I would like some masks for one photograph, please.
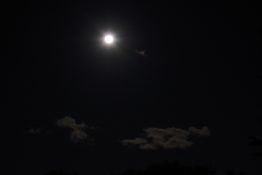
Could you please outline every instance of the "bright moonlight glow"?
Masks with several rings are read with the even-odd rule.
[[[106,44],[112,44],[114,42],[114,38],[113,35],[109,34],[107,34],[106,36],[105,34],[104,41]]]

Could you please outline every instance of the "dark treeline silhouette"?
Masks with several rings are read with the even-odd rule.
[[[215,170],[207,166],[190,166],[186,165],[176,162],[165,162],[157,164],[152,164],[146,168],[144,169],[130,169],[123,172],[117,173],[112,173],[109,175],[218,175]],[[43,175],[79,175],[76,173],[69,173],[62,171],[51,171]],[[237,173],[231,170],[226,171],[222,174],[227,175],[244,175],[244,173]]]
[[[243,172],[237,173],[231,170],[228,170],[226,173],[226,175],[244,175],[244,173]]]
[[[251,153],[254,154],[252,155],[262,158],[262,137],[260,136],[250,136],[248,137],[249,143],[252,147],[253,148],[257,149]],[[256,123],[258,123],[261,128],[262,126],[262,116],[260,115],[261,116],[257,116],[256,119]]]
[[[257,136],[249,136],[250,145],[254,146],[257,150],[253,152],[253,155],[258,157],[262,157],[262,138],[261,138]]]
[[[49,172],[44,175],[79,175],[76,173],[71,173],[65,172],[61,170],[53,170]]]
[[[171,174],[184,175],[215,175],[216,173],[215,171],[205,166],[186,166],[176,162],[166,162],[164,163],[158,164],[154,164],[145,169],[141,170],[128,170],[124,172],[116,174],[110,174],[113,175],[167,175]]]

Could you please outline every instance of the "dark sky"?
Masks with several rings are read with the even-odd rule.
[[[124,1],[50,1],[24,1],[9,3],[7,17],[10,17],[10,29],[8,33],[8,58],[11,62],[8,74],[8,99],[11,109],[11,115],[17,135],[14,139],[16,143],[15,169],[17,174],[40,175],[52,169],[60,169],[81,174],[104,175],[125,170],[129,168],[145,167],[150,163],[168,160],[186,161],[192,163],[206,163],[218,170],[231,169],[247,172],[251,175],[261,174],[260,163],[252,154],[253,148],[248,143],[248,135],[261,135],[261,126],[255,118],[261,116],[259,109],[261,94],[261,73],[258,61],[261,56],[261,22],[258,4],[239,1],[229,3],[228,1],[208,2],[193,0],[185,1],[181,0],[168,3],[161,1]],[[210,131],[210,137],[195,138],[193,146],[185,149],[168,149],[144,150],[135,145],[130,147],[122,144],[120,140],[142,137],[144,128],[179,128],[186,129],[191,126],[198,128],[207,127]],[[71,129],[58,126],[57,121],[69,115],[79,124],[85,123],[88,127],[80,130],[89,136],[76,144],[70,137]],[[100,39],[105,31],[111,31],[115,33],[118,40],[116,47],[112,48],[104,47]],[[147,56],[137,54],[135,50],[146,50]]]

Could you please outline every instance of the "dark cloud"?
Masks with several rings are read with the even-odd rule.
[[[148,128],[144,129],[145,134],[145,138],[140,138],[138,137],[134,139],[126,139],[122,140],[122,144],[125,145],[134,145],[139,146],[140,149],[148,150],[167,149],[185,149],[191,147],[194,143],[190,140],[190,136],[209,136],[210,132],[208,128],[204,127],[200,129],[193,127],[189,127],[188,130],[179,128],[175,128],[173,127],[171,128],[164,128],[166,129],[158,128]]]
[[[77,124],[75,119],[69,116],[67,116],[61,119],[57,120],[56,125],[63,128],[70,128],[72,130],[70,136],[71,140],[76,143],[82,142],[88,138],[88,135],[85,130],[86,129],[88,128],[86,124],[82,122],[82,123]]]
[[[29,134],[38,134],[42,131],[41,128],[30,128],[28,131]]]

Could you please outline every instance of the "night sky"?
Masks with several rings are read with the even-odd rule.
[[[207,2],[195,0],[166,2],[162,1],[71,1],[67,0],[59,1],[22,1],[9,3],[7,16],[10,27],[8,34],[8,61],[12,63],[8,69],[8,103],[10,107],[10,115],[16,135],[13,139],[15,143],[14,149],[15,155],[13,166],[17,174],[32,175],[41,175],[51,170],[62,170],[66,172],[76,172],[82,175],[108,175],[113,172],[121,172],[131,168],[144,168],[152,163],[168,161],[177,161],[189,164],[206,164],[220,172],[230,169],[252,175],[262,174],[261,161],[252,155],[253,147],[249,145],[248,136],[262,136],[261,122],[261,71],[258,62],[262,57],[261,17],[258,4],[247,1],[231,1]],[[107,31],[115,34],[116,42],[114,47],[106,47],[100,39]]]

